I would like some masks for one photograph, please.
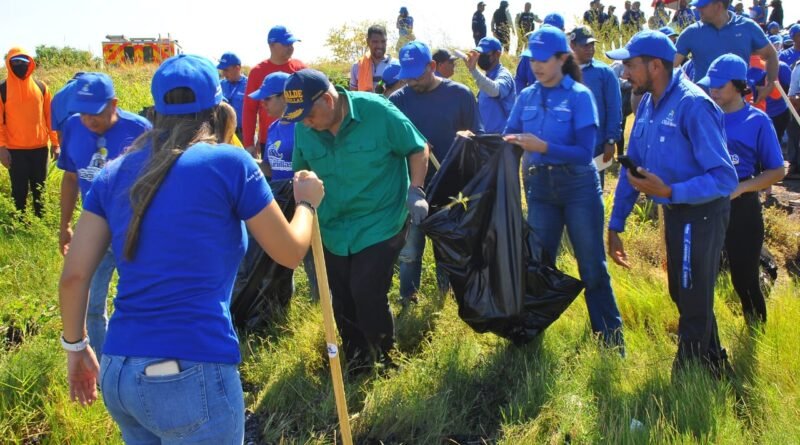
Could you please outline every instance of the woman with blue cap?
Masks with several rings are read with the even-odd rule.
[[[510,114],[505,131],[507,141],[524,149],[523,169],[528,208],[528,221],[548,256],[555,261],[565,225],[577,260],[580,276],[586,285],[585,295],[593,332],[601,334],[607,346],[618,346],[623,354],[622,321],[610,283],[603,240],[603,221],[604,213],[599,176],[593,160],[599,116],[590,89],[581,84],[581,71],[568,48],[566,35],[556,27],[545,25],[531,35],[529,46],[531,57],[531,67],[537,81],[521,92]]]
[[[294,189],[297,207],[291,224],[285,220],[258,165],[245,150],[217,142],[218,125],[231,125],[218,116],[222,93],[217,72],[212,62],[196,56],[180,55],[166,60],[155,73],[151,85],[156,111],[153,129],[138,138],[127,153],[107,165],[91,186],[66,259],[59,286],[63,326],[62,345],[68,352],[68,376],[71,398],[85,405],[96,401],[98,383],[108,411],[119,426],[125,443],[194,443],[241,444],[244,436],[244,399],[237,366],[241,359],[236,331],[232,325],[229,307],[236,271],[247,245],[243,221],[260,245],[281,265],[296,267],[309,247],[314,210],[324,195],[321,183],[312,172],[297,172]],[[87,338],[85,320],[88,287],[93,271],[110,244],[114,253],[119,273],[118,291],[100,366]]]
[[[709,89],[711,97],[724,112],[725,131],[728,149],[739,179],[739,184],[731,196],[730,218],[725,243],[733,286],[740,298],[745,319],[748,325],[766,322],[766,308],[765,299],[759,284],[759,261],[764,238],[764,226],[758,193],[782,179],[784,175],[783,159],[780,144],[771,120],[765,113],[745,102],[744,97],[749,93],[747,83],[747,64],[738,55],[726,54],[717,58],[711,65],[707,75],[697,83]]]

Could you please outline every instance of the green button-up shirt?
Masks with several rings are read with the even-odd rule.
[[[337,87],[338,94],[348,101],[348,109],[336,137],[328,131],[317,131],[300,124],[295,127],[295,144],[292,157],[293,170],[313,170],[325,183],[325,196],[318,210],[323,242],[326,248],[335,255],[347,256],[396,235],[404,226],[408,213],[405,205],[410,182],[407,161],[409,155],[424,150],[426,140],[406,116],[382,96],[370,93],[346,91]]]

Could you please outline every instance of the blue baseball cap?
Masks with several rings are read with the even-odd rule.
[[[382,80],[385,86],[390,87],[394,85],[400,80],[399,76],[401,69],[400,63],[393,59],[389,64],[384,70],[382,76]]]
[[[268,44],[277,43],[285,45],[290,45],[299,41],[285,26],[280,25],[272,27],[268,34]]]
[[[311,110],[314,102],[330,88],[330,82],[327,77],[323,73],[313,69],[303,69],[289,76],[284,86],[284,97],[287,104],[282,120],[289,122],[298,122],[303,120]]]
[[[274,72],[265,77],[260,88],[247,96],[255,100],[262,100],[276,95],[283,94],[285,84],[290,75],[284,72]]]
[[[423,43],[418,41],[412,41],[401,48],[399,54],[400,71],[398,75],[398,79],[412,79],[421,76],[432,60],[432,56],[429,47]]]
[[[502,46],[501,42],[497,39],[493,37],[483,37],[479,42],[475,50],[481,54],[488,53],[496,51],[502,51]]]
[[[678,34],[672,27],[668,26],[664,26],[659,29],[659,31],[668,37],[677,36]]]
[[[400,8],[399,13],[404,13],[408,14],[408,10],[406,6]]]
[[[768,31],[772,29],[780,29],[780,25],[776,22],[773,21],[768,24],[767,29]]]
[[[154,99],[154,107],[156,112],[163,115],[175,115],[196,113],[214,107],[222,101],[223,96],[218,73],[213,63],[204,57],[186,54],[182,54],[168,58],[162,63],[153,75],[151,86],[151,92]],[[188,88],[195,94],[195,100],[189,103],[171,104],[166,103],[165,98],[166,94],[177,88]]]
[[[800,34],[800,24],[793,24],[789,29],[789,36],[792,40],[799,32]]]
[[[746,76],[747,77],[746,82],[751,88],[755,88],[756,86],[763,85],[767,75],[766,71],[756,67],[748,68]]]
[[[229,52],[225,52],[219,60],[217,67],[218,70],[223,70],[229,67],[234,66],[241,65],[241,61],[235,53]]]
[[[690,6],[697,7],[704,7],[716,1],[722,1],[720,0],[693,0],[690,4]]]
[[[71,111],[83,114],[96,115],[101,113],[105,108],[109,100],[116,97],[112,80],[107,74],[95,72],[89,72],[77,77],[75,91],[71,98],[69,107]]]
[[[565,19],[561,14],[557,13],[550,13],[544,18],[543,23],[549,25],[553,26],[563,31],[565,30]]]
[[[566,35],[562,31],[551,25],[544,25],[534,32],[529,38],[528,45],[532,60],[543,62],[548,60],[557,53],[565,53],[569,52]]]
[[[725,54],[715,59],[711,64],[705,77],[704,77],[696,83],[707,88],[720,88],[727,84],[730,80],[738,80],[747,81],[747,76],[748,66],[742,58],[733,54]]]
[[[649,56],[671,61],[673,60],[677,51],[672,41],[665,35],[659,31],[653,30],[644,30],[634,35],[624,47],[606,52],[606,56],[610,59],[615,60],[625,60],[641,56]]]
[[[779,35],[772,35],[768,37],[768,40],[773,44],[783,44],[784,39]]]

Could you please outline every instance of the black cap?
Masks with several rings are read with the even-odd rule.
[[[574,43],[581,45],[584,45],[598,41],[594,37],[591,29],[585,26],[578,26],[569,33],[569,40]]]
[[[442,63],[449,60],[455,60],[459,58],[452,54],[446,49],[439,49],[432,55],[432,59],[438,63]]]

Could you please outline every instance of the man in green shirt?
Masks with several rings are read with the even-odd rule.
[[[343,343],[343,349],[351,369],[369,369],[375,361],[391,364],[388,352],[394,347],[394,325],[387,297],[399,251],[404,246],[409,213],[414,224],[427,217],[428,206],[422,189],[428,165],[428,149],[425,138],[399,110],[382,96],[363,92],[351,92],[332,86],[324,74],[307,68],[292,74],[284,85],[284,98],[288,106],[282,119],[300,123],[295,130],[295,145],[292,158],[293,168],[313,170],[325,182],[326,196],[318,210],[335,318]]]

